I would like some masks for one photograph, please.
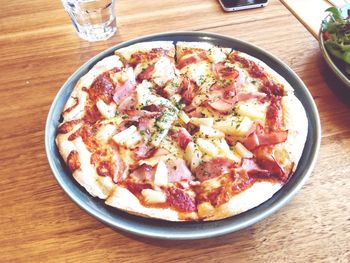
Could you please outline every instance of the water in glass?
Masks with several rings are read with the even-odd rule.
[[[84,39],[90,41],[95,41],[104,40],[109,38],[115,33],[117,29],[116,24],[116,18],[114,8],[114,4],[115,0],[62,0],[65,9],[68,13],[76,29],[79,36]]]

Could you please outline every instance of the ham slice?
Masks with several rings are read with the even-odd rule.
[[[216,157],[206,162],[202,162],[195,170],[195,174],[198,180],[202,182],[231,172],[234,169],[235,165],[234,161],[224,157]]]
[[[216,111],[220,113],[227,113],[232,112],[232,111],[234,107],[236,105],[226,100],[222,99],[218,99],[218,100],[211,102],[209,100],[208,105]]]
[[[266,94],[259,92],[240,92],[233,96],[232,97],[232,93],[236,91],[234,91],[234,87],[232,85],[224,88],[220,88],[215,86],[211,87],[211,94],[209,94],[209,97],[213,98],[212,101],[208,100],[207,102],[209,106],[218,112],[223,114],[232,112],[233,108],[234,108],[236,103],[240,101],[245,101],[251,99],[256,99],[260,100],[266,97]]]
[[[192,141],[192,137],[191,135],[185,128],[181,127],[178,132],[175,136],[177,140],[179,145],[182,149],[186,149],[188,143]]]
[[[270,173],[269,171],[262,168],[256,163],[254,159],[243,158],[241,166],[243,170],[245,170],[249,176],[258,177],[266,177],[270,175]]]
[[[118,107],[118,111],[120,112],[124,112],[128,110],[134,110],[136,106],[136,101],[137,101],[135,93],[132,95],[127,97],[123,100],[120,103]]]
[[[125,110],[125,113],[129,115],[129,116],[143,118],[154,118],[160,115],[160,112],[154,112],[143,110]]]
[[[153,73],[155,69],[154,65],[149,65],[148,67],[139,74],[138,73],[137,79],[141,81],[143,80],[147,80],[151,78]]]
[[[118,105],[126,98],[132,94],[135,90],[136,86],[136,82],[134,77],[133,77],[124,82],[125,83],[120,86],[117,86],[114,93],[113,98],[114,102]]]
[[[245,139],[243,143],[245,147],[251,151],[261,146],[274,145],[280,143],[282,143],[286,141],[288,136],[288,131],[277,131],[279,132],[274,132],[257,134],[257,132],[255,132],[251,134]]]
[[[185,77],[184,77],[181,84],[181,93],[183,102],[187,105],[191,104],[192,101],[196,94],[198,88],[197,88],[196,84]]]
[[[184,58],[180,58],[180,59],[177,64],[176,67],[181,70],[181,69],[190,64],[197,63],[203,60],[207,59],[205,52],[201,52],[197,54],[194,54],[191,56]]]
[[[192,176],[192,174],[186,165],[185,161],[182,159],[178,159],[174,160],[170,160],[166,162],[166,165],[169,173],[168,174],[168,178],[169,182],[179,182],[185,180],[185,181],[189,181],[193,179]]]
[[[154,176],[156,171],[156,167],[153,167],[149,165],[145,164],[144,164],[140,166],[130,174],[130,176],[138,179],[141,181],[152,181],[154,180]]]
[[[268,147],[261,147],[255,151],[256,161],[256,162],[260,167],[269,171],[270,171],[270,174],[278,178],[284,182],[288,181],[288,177],[289,173],[284,170],[283,168],[273,155],[270,148]]]
[[[235,68],[225,66],[225,62],[219,62],[213,65],[213,72],[217,79],[235,79],[238,77],[239,73]]]
[[[135,148],[133,158],[136,160],[142,160],[147,159],[151,157],[155,154],[156,150],[157,149],[152,148],[145,143],[141,144],[140,144]]]

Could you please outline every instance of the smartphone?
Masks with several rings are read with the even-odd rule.
[[[262,7],[266,6],[268,4],[268,0],[219,0],[220,3],[222,7],[225,11],[235,11],[247,9]]]

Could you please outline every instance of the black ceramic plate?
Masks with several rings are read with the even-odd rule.
[[[46,152],[50,166],[56,179],[62,188],[75,203],[91,215],[110,226],[128,232],[147,237],[167,239],[196,239],[213,237],[233,232],[249,226],[268,216],[286,204],[291,198],[302,186],[310,174],[315,164],[316,159],[320,144],[320,124],[318,112],[314,102],[308,90],[298,76],[287,66],[275,57],[263,50],[245,42],[229,37],[210,33],[198,32],[173,32],[147,36],[128,41],[109,48],[91,59],[73,73],[59,91],[54,100],[47,119],[45,135]],[[303,154],[296,171],[289,181],[269,200],[257,207],[239,215],[222,220],[211,222],[170,222],[133,216],[106,205],[100,200],[91,196],[81,187],[76,183],[60,157],[55,142],[56,133],[63,107],[76,83],[95,63],[112,54],[116,49],[141,42],[158,40],[175,41],[206,41],[224,47],[229,47],[249,54],[263,61],[286,79],[295,90],[296,95],[302,103],[307,113],[309,126],[307,139]]]

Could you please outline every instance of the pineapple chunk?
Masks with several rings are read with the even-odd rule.
[[[149,204],[162,203],[163,203],[166,201],[166,197],[164,193],[162,192],[157,191],[150,189],[143,189],[141,193],[145,199],[145,202]]]
[[[190,119],[190,123],[191,123],[198,126],[203,125],[210,127],[212,127],[214,123],[214,118],[208,117],[210,118],[201,118],[193,117],[191,118]]]
[[[218,130],[204,125],[200,125],[200,129],[199,133],[203,136],[207,138],[207,137],[216,138],[221,138],[225,137],[225,134],[222,132]]]
[[[239,142],[237,142],[235,146],[235,149],[239,155],[243,158],[251,158],[253,157],[253,153],[248,150],[244,145]]]
[[[154,184],[157,186],[166,186],[168,183],[168,170],[166,164],[165,165],[164,161],[160,160],[158,163],[155,174],[154,179]]]
[[[242,160],[241,159],[240,156],[239,156],[230,150],[229,146],[224,138],[220,138],[222,139],[216,140],[215,139],[214,143],[225,156],[230,159],[238,163]]]
[[[217,129],[229,135],[236,135],[237,131],[237,129],[239,126],[240,119],[237,117],[232,117],[225,120],[219,121],[218,121],[213,124],[213,128]]]
[[[244,136],[249,130],[253,124],[253,121],[248,118],[249,117],[244,116],[243,118],[233,117],[229,119],[223,121],[215,122],[213,127],[229,135]]]
[[[246,135],[249,130],[253,124],[253,121],[251,120],[247,117],[243,117],[243,118],[237,130],[237,135],[241,135],[242,136]]]
[[[125,145],[127,140],[129,140],[132,136],[137,130],[136,126],[133,125],[128,128],[120,132],[112,137],[112,138],[116,143],[120,144]]]
[[[96,106],[101,114],[104,118],[109,119],[114,117],[116,113],[116,104],[113,103],[109,105],[104,102],[103,100],[99,99],[96,104]]]
[[[137,144],[142,140],[142,138],[141,134],[137,131],[135,132],[125,141],[125,145],[127,148],[131,148]]]
[[[246,103],[242,103],[237,106],[236,111],[241,115],[246,116],[254,120],[260,120],[264,121],[265,120],[266,112],[266,107],[264,104]]]
[[[198,149],[194,142],[190,142],[187,146],[185,150],[185,158],[190,165],[190,166],[192,170],[194,169],[200,164],[202,156],[203,156],[202,152]]]
[[[189,122],[190,122],[190,118],[189,117],[184,111],[180,111],[179,114],[178,113],[180,119],[186,124]]]
[[[198,138],[197,141],[198,146],[201,151],[211,156],[217,156],[219,152],[217,148],[211,141],[206,139]]]

